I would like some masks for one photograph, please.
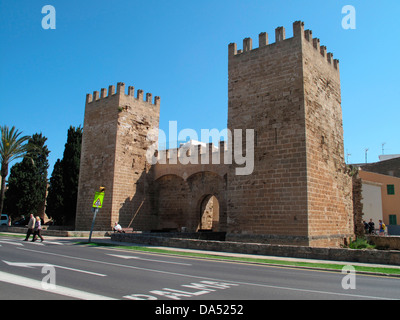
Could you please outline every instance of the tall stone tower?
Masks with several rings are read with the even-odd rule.
[[[156,96],[152,102],[152,94],[147,93],[145,98],[142,90],[138,90],[135,98],[133,86],[128,88],[128,94],[125,93],[125,87],[124,83],[118,83],[116,93],[115,86],[109,86],[108,93],[106,89],[102,89],[100,93],[96,91],[92,94],[88,94],[86,100],[80,171],[77,208],[76,230],[90,230],[93,214],[91,210],[94,195],[100,186],[106,187],[103,207],[97,215],[95,229],[100,230],[109,230],[117,220],[124,226],[128,225],[133,215],[141,207],[140,211],[135,221],[135,227],[141,229],[153,229],[153,218],[150,197],[149,184],[152,180],[150,166],[146,161],[146,151],[153,142],[147,138],[151,129],[158,129],[160,110],[160,98]]]
[[[229,44],[229,85],[228,128],[232,131],[236,129],[255,129],[255,154],[253,175],[237,176],[233,165],[228,172],[228,239],[232,240],[307,245],[337,245],[353,234],[353,224],[351,190],[351,180],[345,171],[339,64],[317,38],[313,39],[311,30],[304,30],[304,22],[293,23],[293,37],[286,39],[285,29],[281,27],[275,30],[276,43],[268,44],[268,33],[259,34],[259,47],[253,50],[251,38],[243,39],[243,50],[238,50],[235,43]]]

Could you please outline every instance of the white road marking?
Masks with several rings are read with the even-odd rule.
[[[61,245],[62,247],[64,244],[64,243],[53,241],[49,241],[45,239],[42,244],[46,245],[47,244]]]
[[[22,241],[27,243],[29,243],[27,242],[34,244],[34,245],[38,245],[43,246],[46,244],[50,244],[59,245],[63,246],[65,244],[60,242],[54,241],[49,241],[45,239],[44,243],[34,242],[32,243],[32,241]],[[0,239],[0,243],[9,244],[19,246],[24,246],[24,244],[19,241],[8,239],[2,239],[1,241]]]
[[[25,263],[11,262],[3,260],[1,260],[5,263],[11,266],[22,267],[27,268],[42,267],[51,265],[52,267],[63,269],[77,272],[82,273],[98,276],[102,277],[106,277],[107,275],[102,274],[88,271],[72,268],[56,265],[54,265],[46,263]]]
[[[11,241],[8,241],[0,240],[0,243],[13,245],[18,246],[24,246],[22,245],[24,244],[15,242]]]
[[[31,244],[40,246],[44,246],[44,244],[42,243],[35,242],[29,241]]]
[[[142,260],[146,261],[157,262],[171,264],[181,265],[188,266],[192,266],[192,264],[182,263],[166,261],[150,259],[142,258],[143,257],[129,256],[123,255],[107,254],[107,255],[116,257],[124,259],[131,259]]]
[[[63,255],[59,254],[44,252],[37,251],[23,248],[16,248],[18,249],[33,252],[39,252],[42,254],[46,254],[63,257],[95,263],[98,263],[120,267],[145,271],[156,273],[165,274],[183,277],[224,282],[228,282],[240,284],[245,285],[262,287],[276,289],[302,292],[322,294],[341,296],[348,297],[354,297],[366,299],[396,300],[398,299],[393,299],[382,297],[369,296],[353,294],[349,294],[337,292],[333,292],[313,290],[296,288],[275,286],[271,285],[254,283],[232,280],[220,279],[205,277],[186,274],[178,273],[147,268],[124,265],[113,263],[96,260]]]
[[[42,281],[35,280],[28,278],[7,273],[0,271],[0,281],[16,285],[30,288],[51,293],[65,296],[78,299],[85,300],[116,300],[116,299],[83,291],[65,287],[57,285],[53,288],[44,289]]]
[[[52,241],[49,241],[45,240],[45,243],[47,243],[59,245],[63,246],[64,244],[64,243]]]

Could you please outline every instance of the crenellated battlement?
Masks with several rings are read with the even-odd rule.
[[[126,97],[130,97],[139,101],[147,102],[147,103],[158,106],[160,105],[160,97],[155,95],[153,103],[153,97],[152,93],[147,93],[144,97],[144,91],[140,89],[136,91],[136,98],[135,95],[135,89],[132,85],[128,87],[128,92],[126,95],[125,84],[119,81],[116,88],[114,85],[110,85],[107,90],[106,88],[102,88],[100,92],[98,91],[94,91],[93,94],[86,94],[86,104],[87,104],[109,98],[113,96],[119,96],[123,95]]]
[[[228,149],[226,141],[220,141],[218,147],[211,143],[195,145],[186,146],[183,144],[178,148],[163,150],[158,151],[157,160],[157,164],[164,164],[168,165],[179,164],[185,165],[196,164],[213,164],[211,165],[220,164],[232,164],[232,150]]]
[[[228,47],[229,53],[229,59],[238,56],[257,50],[275,45],[280,42],[291,39],[297,39],[301,36],[301,40],[308,43],[313,46],[316,51],[319,52],[322,57],[337,70],[339,70],[339,59],[333,59],[333,55],[331,52],[327,52],[327,46],[320,46],[320,39],[312,37],[312,30],[304,30],[304,22],[300,21],[293,22],[293,38],[286,38],[286,31],[284,27],[279,27],[275,29],[275,43],[269,43],[268,33],[264,32],[259,34],[259,47],[253,49],[253,40],[250,38],[245,38],[243,41],[243,49],[238,51],[236,43],[230,43]]]

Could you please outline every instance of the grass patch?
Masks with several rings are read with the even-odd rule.
[[[25,236],[27,235],[19,234],[10,234],[0,233],[0,236],[7,237],[23,238],[27,237]]]
[[[78,242],[77,244],[94,246],[99,247],[123,248],[125,250],[139,251],[142,252],[163,254],[177,256],[191,257],[227,261],[272,265],[287,266],[309,268],[315,268],[329,270],[341,270],[345,266],[342,264],[318,263],[309,262],[293,261],[255,258],[224,256],[191,252],[178,251],[140,246],[121,246],[113,244],[101,243]],[[392,268],[385,268],[362,266],[353,266],[357,272],[363,272],[376,273],[384,275],[400,275],[400,269]]]

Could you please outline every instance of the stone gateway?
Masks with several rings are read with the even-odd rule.
[[[189,147],[156,152],[157,157],[164,160],[152,165],[147,160],[146,153],[157,140],[155,133],[159,127],[160,98],[148,93],[144,96],[143,91],[129,87],[126,95],[124,83],[118,83],[116,93],[114,86],[87,95],[86,102],[76,223],[76,230],[88,230],[91,222],[91,207],[94,193],[101,184],[107,191],[96,224],[97,230],[110,230],[117,220],[125,228],[132,222],[135,230],[182,231],[192,232],[205,231],[226,232],[226,240],[235,241],[312,246],[338,246],[354,234],[352,191],[352,180],[345,169],[339,64],[309,29],[304,31],[304,22],[297,21],[293,25],[293,38],[286,38],[286,30],[282,27],[275,29],[275,43],[269,44],[267,33],[260,33],[258,48],[253,48],[252,38],[243,39],[243,49],[238,50],[236,42],[228,46],[228,131],[243,130],[243,140],[232,134],[230,141],[221,141],[218,146],[197,144]],[[244,153],[249,142],[254,150],[254,168],[250,175],[237,175],[238,165],[230,160],[238,143]],[[246,141],[245,133],[250,128],[254,133],[253,141]],[[200,161],[187,161],[195,156]],[[175,161],[181,157],[186,161]]]

